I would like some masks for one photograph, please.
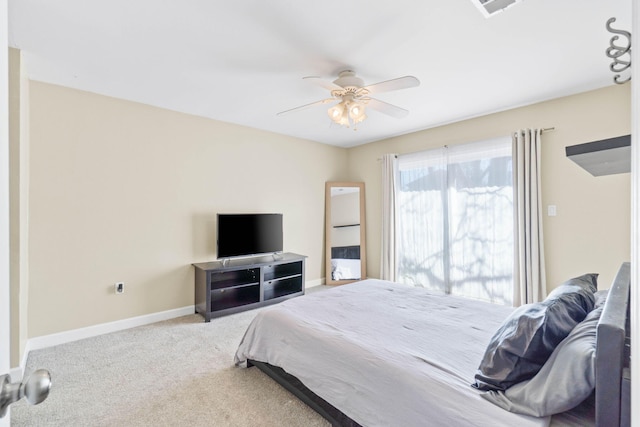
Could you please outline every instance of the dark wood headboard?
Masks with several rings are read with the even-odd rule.
[[[622,263],[609,292],[597,329],[596,360],[596,427],[622,426],[626,427],[630,425],[629,366],[629,351],[630,343],[628,326],[630,289],[630,263]]]

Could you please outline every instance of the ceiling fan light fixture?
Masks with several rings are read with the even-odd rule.
[[[364,113],[362,114],[356,118],[352,118],[354,124],[357,124],[363,121],[367,118],[367,117]]]
[[[364,104],[350,100],[344,100],[327,110],[328,114],[332,121],[340,125],[347,127],[358,124],[366,119],[365,108]]]
[[[399,118],[406,117],[409,111],[371,97],[368,95],[419,86],[419,80],[413,76],[406,76],[380,82],[365,86],[363,80],[355,75],[355,71],[349,70],[339,72],[339,77],[332,82],[324,81],[318,77],[311,76],[303,78],[330,91],[331,97],[277,113],[281,115],[317,105],[338,102],[326,110],[329,117],[336,124],[357,130],[357,124],[367,119],[366,110],[368,106],[375,110],[392,117]],[[490,0],[477,0],[481,2]]]
[[[354,102],[350,105],[349,112],[349,116],[351,120],[354,125],[354,131],[355,129],[355,125],[364,121],[367,117],[365,113],[365,105],[358,102]]]
[[[345,105],[345,107],[343,110],[342,114],[338,119],[333,121],[339,124],[346,127],[350,127],[350,123],[349,118],[348,109]]]
[[[488,18],[524,0],[471,0],[474,4],[483,14],[487,18]]]
[[[335,122],[338,122],[342,118],[345,108],[344,102],[340,102],[340,103],[328,109],[328,114],[331,119]]]

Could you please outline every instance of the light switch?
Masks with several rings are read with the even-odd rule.
[[[557,212],[556,205],[548,205],[548,216],[556,216],[557,214]]]

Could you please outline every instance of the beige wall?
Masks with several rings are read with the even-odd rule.
[[[551,289],[570,277],[588,272],[600,272],[600,287],[608,288],[621,262],[630,260],[630,173],[595,178],[565,157],[564,148],[568,146],[631,133],[631,110],[630,85],[615,86],[485,116],[352,148],[349,151],[349,167],[352,180],[365,182],[367,189],[367,230],[368,276],[379,277],[380,265],[381,203],[381,167],[379,159],[385,153],[409,153],[437,147],[487,139],[505,135],[522,128],[555,127],[555,131],[543,134],[542,161],[542,199],[545,209],[544,226],[547,285]],[[557,205],[557,217],[546,217],[546,207],[551,204]]]
[[[307,281],[319,281],[324,274],[324,186],[326,181],[344,180],[348,153],[344,149],[242,127],[38,82],[31,82],[30,93],[31,150],[30,155],[30,244],[29,337],[35,337],[195,304],[192,263],[213,260],[216,256],[215,218],[217,212],[282,212],[284,216],[284,250],[307,255]],[[120,280],[126,283],[124,295],[115,295],[113,285]]]
[[[380,156],[386,152],[404,153],[501,136],[523,127],[556,127],[554,132],[545,133],[543,144],[543,205],[557,204],[558,217],[544,217],[547,277],[550,289],[568,277],[589,271],[600,272],[602,286],[607,288],[620,262],[629,259],[630,174],[594,178],[564,156],[564,146],[630,133],[630,92],[628,86],[616,86],[448,125],[346,150],[43,83],[30,82],[29,295],[28,336],[34,337],[181,307],[193,304],[193,272],[190,264],[215,258],[215,212],[282,212],[284,216],[285,250],[308,255],[307,281],[319,281],[324,275],[324,182],[349,179],[366,182],[368,276],[379,277],[381,189]],[[125,281],[125,294],[114,295],[113,283]]]

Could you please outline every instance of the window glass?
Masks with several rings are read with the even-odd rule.
[[[397,213],[398,247],[398,281],[452,294],[476,298],[496,303],[512,305],[514,243],[513,238],[513,191],[511,138],[505,138],[431,150],[398,157],[399,176]]]

